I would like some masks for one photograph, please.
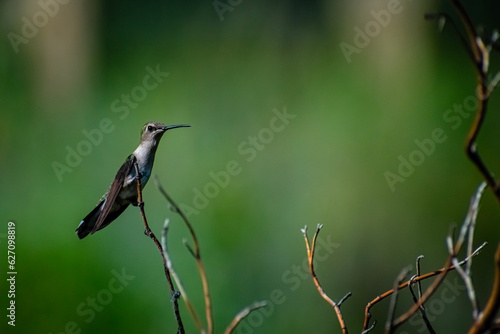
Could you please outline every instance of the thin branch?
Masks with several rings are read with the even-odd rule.
[[[408,286],[413,298],[414,302],[414,303],[418,303],[419,301],[422,297],[422,292],[421,281],[417,281],[417,288],[418,298],[415,294],[412,288],[412,285],[415,284],[414,281],[415,278],[421,275],[420,264],[420,260],[425,257],[421,255],[417,257],[416,262],[416,275],[415,275],[410,279],[410,283]],[[431,334],[435,334],[435,332],[427,316],[426,310],[424,305],[425,304],[421,303],[419,309],[421,315],[428,330]]]
[[[489,170],[477,150],[477,139],[485,119],[489,99],[492,90],[497,84],[488,85],[487,78],[489,63],[489,50],[484,44],[473,25],[471,19],[463,6],[459,0],[450,0],[455,9],[459,15],[468,37],[471,50],[474,56],[474,63],[477,76],[477,90],[479,102],[472,125],[467,136],[465,146],[466,152],[468,157],[476,166],[497,199],[500,203],[500,187],[497,183],[493,175]]]
[[[471,201],[471,204],[469,209],[467,218],[466,218],[469,222],[470,227],[469,228],[469,237],[467,250],[467,254],[469,257],[473,250],[473,240],[476,222],[477,216],[479,209],[479,205],[483,192],[487,185],[485,182],[482,182],[478,188],[476,194]],[[471,273],[472,261],[469,261],[466,265],[466,272],[469,276]]]
[[[180,215],[183,220],[188,228],[192,237],[194,244],[194,250],[188,246],[188,248],[195,259],[197,267],[202,283],[204,294],[205,305],[205,309],[207,324],[207,334],[212,334],[214,326],[213,323],[213,318],[211,300],[206,271],[203,262],[201,258],[200,250],[200,246],[194,230],[187,217],[184,213],[175,202],[167,193],[160,183],[158,178],[155,174],[154,180],[157,187],[161,193],[166,199],[169,204],[170,204],[173,211]]]
[[[495,90],[498,85],[500,81],[500,72],[497,72],[496,74],[490,82],[488,86],[488,95],[492,95],[490,94]]]
[[[438,270],[424,274],[406,282],[405,282],[398,286],[397,291],[406,288],[411,283],[418,282],[442,274],[447,271],[451,271],[456,268],[452,265],[446,268],[446,266]],[[390,296],[396,291],[392,289],[380,295],[367,304],[365,311],[365,317],[363,326],[363,330],[367,330],[369,326],[369,321],[371,317],[370,311],[372,307],[381,301]],[[488,244],[485,242],[474,251],[471,256],[466,258],[459,263],[461,267],[468,261],[479,254],[482,249]],[[423,300],[423,296],[419,299]],[[420,302],[421,305],[424,302]]]
[[[323,299],[325,299],[334,309],[336,313],[340,326],[342,330],[343,334],[348,334],[348,330],[344,322],[339,306],[329,297],[324,292],[314,270],[314,263],[313,265],[314,257],[314,253],[316,242],[317,237],[323,225],[319,224],[318,223],[316,231],[313,237],[312,244],[310,244],[307,234],[307,225],[301,230],[304,236],[306,246],[310,272],[318,291]]]
[[[456,257],[457,256],[453,256],[452,258],[452,262],[460,276],[461,276],[465,284],[469,299],[471,301],[472,307],[472,313],[473,319],[476,319],[478,315],[478,306],[473,285],[472,280],[469,274],[467,274],[465,270],[460,266]],[[451,241],[448,242],[450,252],[454,251],[453,250]]]
[[[495,317],[500,307],[500,244],[499,244],[496,251],[495,256],[495,275],[491,294],[489,299],[484,309],[478,317],[470,329],[468,334],[474,334],[483,333],[487,331],[492,327],[496,326]]]
[[[366,334],[373,330],[377,323],[377,322],[378,321],[374,320],[372,325],[368,328],[362,331],[361,334]]]
[[[420,276],[421,275],[420,264],[420,260],[424,258],[424,256],[423,255],[419,255],[416,260],[416,277]],[[421,281],[419,281],[417,282],[418,290],[418,298],[419,300],[422,296],[422,292]],[[422,306],[423,308],[423,305]]]
[[[445,265],[443,273],[438,276],[431,285],[421,297],[418,303],[414,304],[407,312],[402,315],[395,321],[394,326],[398,326],[409,319],[410,316],[417,311],[420,306],[425,303],[427,299],[431,297],[432,295],[437,289],[444,279],[447,273],[452,266],[456,269],[461,269],[459,263],[455,262],[455,264],[453,264],[455,258],[461,249],[465,239],[465,234],[461,233],[455,245],[453,247],[452,236],[451,238],[452,232],[447,239],[448,246],[449,250],[449,255]],[[471,208],[469,211],[473,210],[474,206],[478,205],[481,193],[484,188],[481,184],[475,195],[475,199],[471,202]],[[463,227],[469,225],[466,220],[462,226],[462,231],[466,231],[468,229]]]
[[[479,187],[474,197],[472,198],[466,218],[462,226],[457,243],[462,244],[465,240],[466,235],[468,234],[467,253],[469,257],[473,250],[473,238],[477,215],[481,196],[486,186],[484,181]],[[465,283],[469,299],[472,305],[472,313],[473,319],[477,319],[479,312],[479,308],[471,276],[471,270],[472,260],[467,262],[465,270],[460,266],[453,250],[453,243],[450,237],[447,241],[449,252],[452,257],[452,262],[453,264]]]
[[[452,267],[450,258],[448,258],[442,271],[425,292],[417,303],[415,303],[411,306],[409,310],[400,316],[394,321],[393,326],[397,328],[398,327],[409,319],[416,311],[420,309],[420,306],[426,302],[437,290],[443,281],[446,275],[450,270],[451,266]]]
[[[163,248],[163,252],[167,262],[167,265],[170,271],[171,275],[177,286],[180,292],[180,294],[188,310],[192,317],[196,327],[200,332],[204,332],[203,326],[195,310],[193,305],[190,300],[183,286],[182,282],[173,267],[173,265],[167,250],[167,236],[169,228],[169,219],[165,219],[165,221],[162,233],[161,243]]]
[[[474,27],[470,18],[465,9],[459,0],[451,0],[452,5],[454,6],[462,21],[464,27],[466,31],[469,41],[472,53],[473,53],[477,68],[479,72],[482,72],[484,68],[483,65],[483,55],[479,48],[477,43],[477,39],[478,35]]]
[[[341,304],[345,301],[350,297],[352,296],[352,293],[350,292],[348,292],[337,304],[340,309]]]
[[[144,209],[144,204],[142,196],[141,175],[139,171],[138,165],[136,160],[134,160],[134,165],[136,173],[137,187],[138,198],[137,199],[138,204],[145,227],[145,234],[153,240],[157,247],[162,257],[165,274],[166,278],[170,288],[172,300],[174,308],[174,312],[175,316],[178,326],[178,333],[183,334],[185,333],[182,321],[179,310],[178,303],[179,293],[175,290],[166,259],[164,255],[165,253],[160,243],[150,228],[147,221]]]
[[[388,317],[386,322],[386,326],[385,326],[387,334],[392,334],[395,328],[393,324],[396,308],[398,293],[398,287],[405,278],[411,269],[411,267],[407,267],[402,270],[395,280],[393,290],[396,291],[392,294],[391,299],[389,306]]]
[[[424,304],[421,303],[419,309],[420,312],[423,320],[429,332],[429,333],[434,334],[436,333],[431,324],[429,319],[428,319]],[[412,286],[414,283],[411,281],[416,277],[418,277],[418,273],[410,279],[411,282],[408,286],[409,289],[411,294],[414,301],[414,303],[418,303],[421,298],[421,292],[420,287],[418,288],[418,292],[419,296],[417,297],[414,292]],[[419,287],[420,285],[420,281],[417,284]]]
[[[262,301],[258,302],[255,302],[238,313],[235,317],[231,322],[224,332],[224,334],[231,334],[240,322],[253,311],[266,306],[268,302]]]

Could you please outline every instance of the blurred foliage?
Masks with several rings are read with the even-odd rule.
[[[17,331],[25,333],[111,333],[147,333],[174,332],[175,325],[161,262],[153,243],[144,234],[138,209],[132,207],[107,228],[81,242],[72,232],[107,188],[125,157],[135,149],[142,124],[150,120],[191,124],[193,128],[174,130],[165,136],[158,150],[154,171],[176,201],[192,208],[197,191],[202,192],[231,161],[236,161],[242,170],[216,189],[203,208],[190,217],[200,241],[212,291],[216,331],[220,332],[238,311],[255,300],[275,300],[269,308],[249,318],[237,333],[327,333],[340,331],[332,309],[319,297],[312,281],[301,268],[307,256],[300,228],[323,223],[322,238],[337,245],[315,268],[326,292],[336,301],[350,291],[354,294],[342,307],[346,323],[354,333],[361,327],[366,303],[391,287],[399,271],[423,253],[422,271],[439,269],[446,259],[445,237],[451,224],[461,222],[481,177],[463,153],[463,144],[471,119],[464,119],[455,130],[442,118],[446,111],[475,93],[473,68],[458,38],[448,25],[441,34],[435,22],[425,22],[424,12],[445,11],[454,15],[449,5],[438,1],[400,1],[401,10],[348,63],[339,45],[344,42],[354,45],[355,31],[375,19],[370,11],[386,10],[390,1],[234,1],[221,20],[212,2],[112,1],[67,2],[16,52],[7,34],[21,34],[24,22],[41,10],[39,2],[6,0],[1,5],[0,96],[3,111],[0,115],[0,171],[2,187],[0,245],[5,255],[7,222],[12,219],[17,225]],[[189,234],[179,218],[170,211],[152,182],[143,192],[150,226],[159,234],[165,217],[172,218],[170,245],[175,265],[200,314],[203,310],[202,290],[193,260],[181,242]],[[487,301],[493,269],[493,251],[499,236],[499,206],[487,190],[478,217],[476,244],[487,240],[491,245],[476,259],[473,268],[480,305]],[[467,294],[457,289],[456,300],[446,304],[436,294],[433,325],[437,332],[457,332],[472,322]],[[418,148],[414,140],[424,140],[440,127],[447,138],[392,192],[383,174],[389,171],[397,173],[400,155],[406,158]],[[498,98],[493,97],[478,148],[496,175],[500,171]],[[67,164],[68,147],[76,150],[87,139],[82,131],[98,130],[102,119],[109,119],[113,126],[70,171],[58,178],[52,163]],[[465,2],[473,18],[489,34],[497,21],[499,4]],[[169,73],[157,87],[138,96],[149,67]],[[134,278],[110,299],[107,292],[115,274],[123,271]],[[265,130],[284,109],[295,117],[278,132]],[[388,305],[383,302],[373,309],[380,333]],[[122,94],[133,95],[142,97],[125,114]],[[421,333],[423,328],[417,318],[400,332]],[[188,334],[196,331],[183,305],[181,310]],[[92,297],[103,302],[90,320]],[[254,153],[241,153],[252,146],[252,137],[260,138]],[[400,307],[411,302],[409,294],[402,294]],[[0,288],[5,302],[7,287],[3,279]],[[455,284],[456,274],[450,274],[450,283]],[[498,69],[493,56],[492,70]]]

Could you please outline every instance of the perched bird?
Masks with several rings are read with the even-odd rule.
[[[144,125],[141,134],[141,140],[139,145],[135,151],[128,157],[117,173],[114,180],[106,194],[100,199],[99,203],[80,223],[76,231],[77,236],[81,239],[105,227],[115,220],[130,204],[136,206],[138,194],[137,189],[136,170],[134,164],[136,161],[141,177],[141,185],[143,189],[150,177],[158,144],[164,133],[168,130],[181,127],[190,127],[190,125],[177,125],[165,126],[163,123],[151,122]]]

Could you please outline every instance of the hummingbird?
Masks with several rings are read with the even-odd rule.
[[[137,198],[138,196],[135,163],[137,163],[138,168],[141,179],[141,191],[147,183],[150,177],[154,161],[156,151],[160,140],[167,130],[183,127],[190,127],[190,125],[175,125],[165,126],[164,124],[156,122],[145,123],[142,130],[140,143],[136,150],[128,157],[118,171],[109,189],[102,197],[97,205],[80,223],[76,230],[77,236],[81,239],[105,227],[115,220],[131,203],[134,207],[138,205]]]

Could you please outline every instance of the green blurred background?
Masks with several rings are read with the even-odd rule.
[[[2,327],[9,333],[174,333],[176,327],[160,257],[153,243],[145,236],[138,209],[130,208],[109,227],[81,241],[73,231],[107,188],[122,162],[137,146],[141,126],[152,119],[169,124],[188,123],[193,127],[167,132],[158,150],[153,172],[179,204],[195,208],[195,193],[207,190],[217,192],[190,218],[201,244],[213,300],[216,332],[221,332],[239,310],[256,300],[271,300],[271,306],[252,315],[236,333],[322,333],[341,332],[332,308],[319,296],[311,279],[299,269],[307,258],[301,228],[308,224],[311,237],[317,222],[325,225],[320,235],[325,246],[316,270],[325,292],[337,301],[349,291],[354,295],[341,306],[350,332],[359,332],[367,302],[390,288],[399,271],[423,253],[422,270],[429,271],[442,267],[447,255],[445,239],[451,224],[463,222],[470,199],[482,178],[465,156],[462,146],[472,118],[464,119],[455,130],[443,118],[447,110],[474,94],[475,78],[471,62],[450,25],[440,34],[436,22],[425,22],[423,13],[444,11],[456,17],[447,1],[400,1],[399,10],[348,62],[340,47],[341,43],[355,44],[355,29],[375,20],[370,11],[386,10],[392,1],[221,1],[217,10],[213,2],[121,1],[1,1],[0,84],[0,169],[2,194],[0,201],[2,272],[6,273],[7,221],[16,222],[16,328],[9,327],[4,312],[8,304],[6,279],[1,279]],[[172,213],[152,182],[144,189],[145,208],[152,228],[158,236],[165,218],[172,218],[169,245],[173,261],[199,314],[203,315],[202,289],[194,261],[181,241],[190,235],[180,219]],[[483,307],[489,294],[493,271],[493,254],[499,234],[500,207],[487,189],[479,214],[475,240],[477,245],[484,241],[491,243],[474,262],[473,272],[479,301]],[[454,272],[429,305],[432,323],[437,332],[463,332],[471,323],[471,308],[461,282]],[[387,171],[397,173],[400,155],[407,159],[417,148],[414,140],[424,140],[440,127],[446,137],[404,181],[391,190],[384,175]],[[495,95],[478,146],[485,160],[496,174],[500,169],[498,100]],[[53,164],[67,165],[68,149],[85,149],[85,131],[98,130],[102,119],[110,119],[113,130],[96,137],[88,152],[58,177]],[[498,18],[499,5],[466,1],[472,17],[489,35]],[[211,174],[226,170],[228,162],[236,160],[242,171],[215,190]],[[170,73],[153,90],[141,90],[148,67]],[[278,132],[268,131],[277,109],[296,116]],[[389,303],[383,301],[372,310],[378,324],[374,332],[382,333]],[[400,330],[400,334],[426,332],[418,316]],[[111,294],[109,284],[116,284],[114,272],[125,272],[129,279],[124,287]],[[116,112],[123,94],[140,96],[127,111]],[[249,136],[260,136],[258,149],[253,156],[240,151],[251,146]],[[188,334],[197,331],[181,302],[181,312]],[[411,302],[407,290],[401,295],[398,314]],[[41,26],[34,31],[25,26],[35,21]],[[98,309],[90,317],[94,297]],[[492,54],[493,74],[497,54]]]

